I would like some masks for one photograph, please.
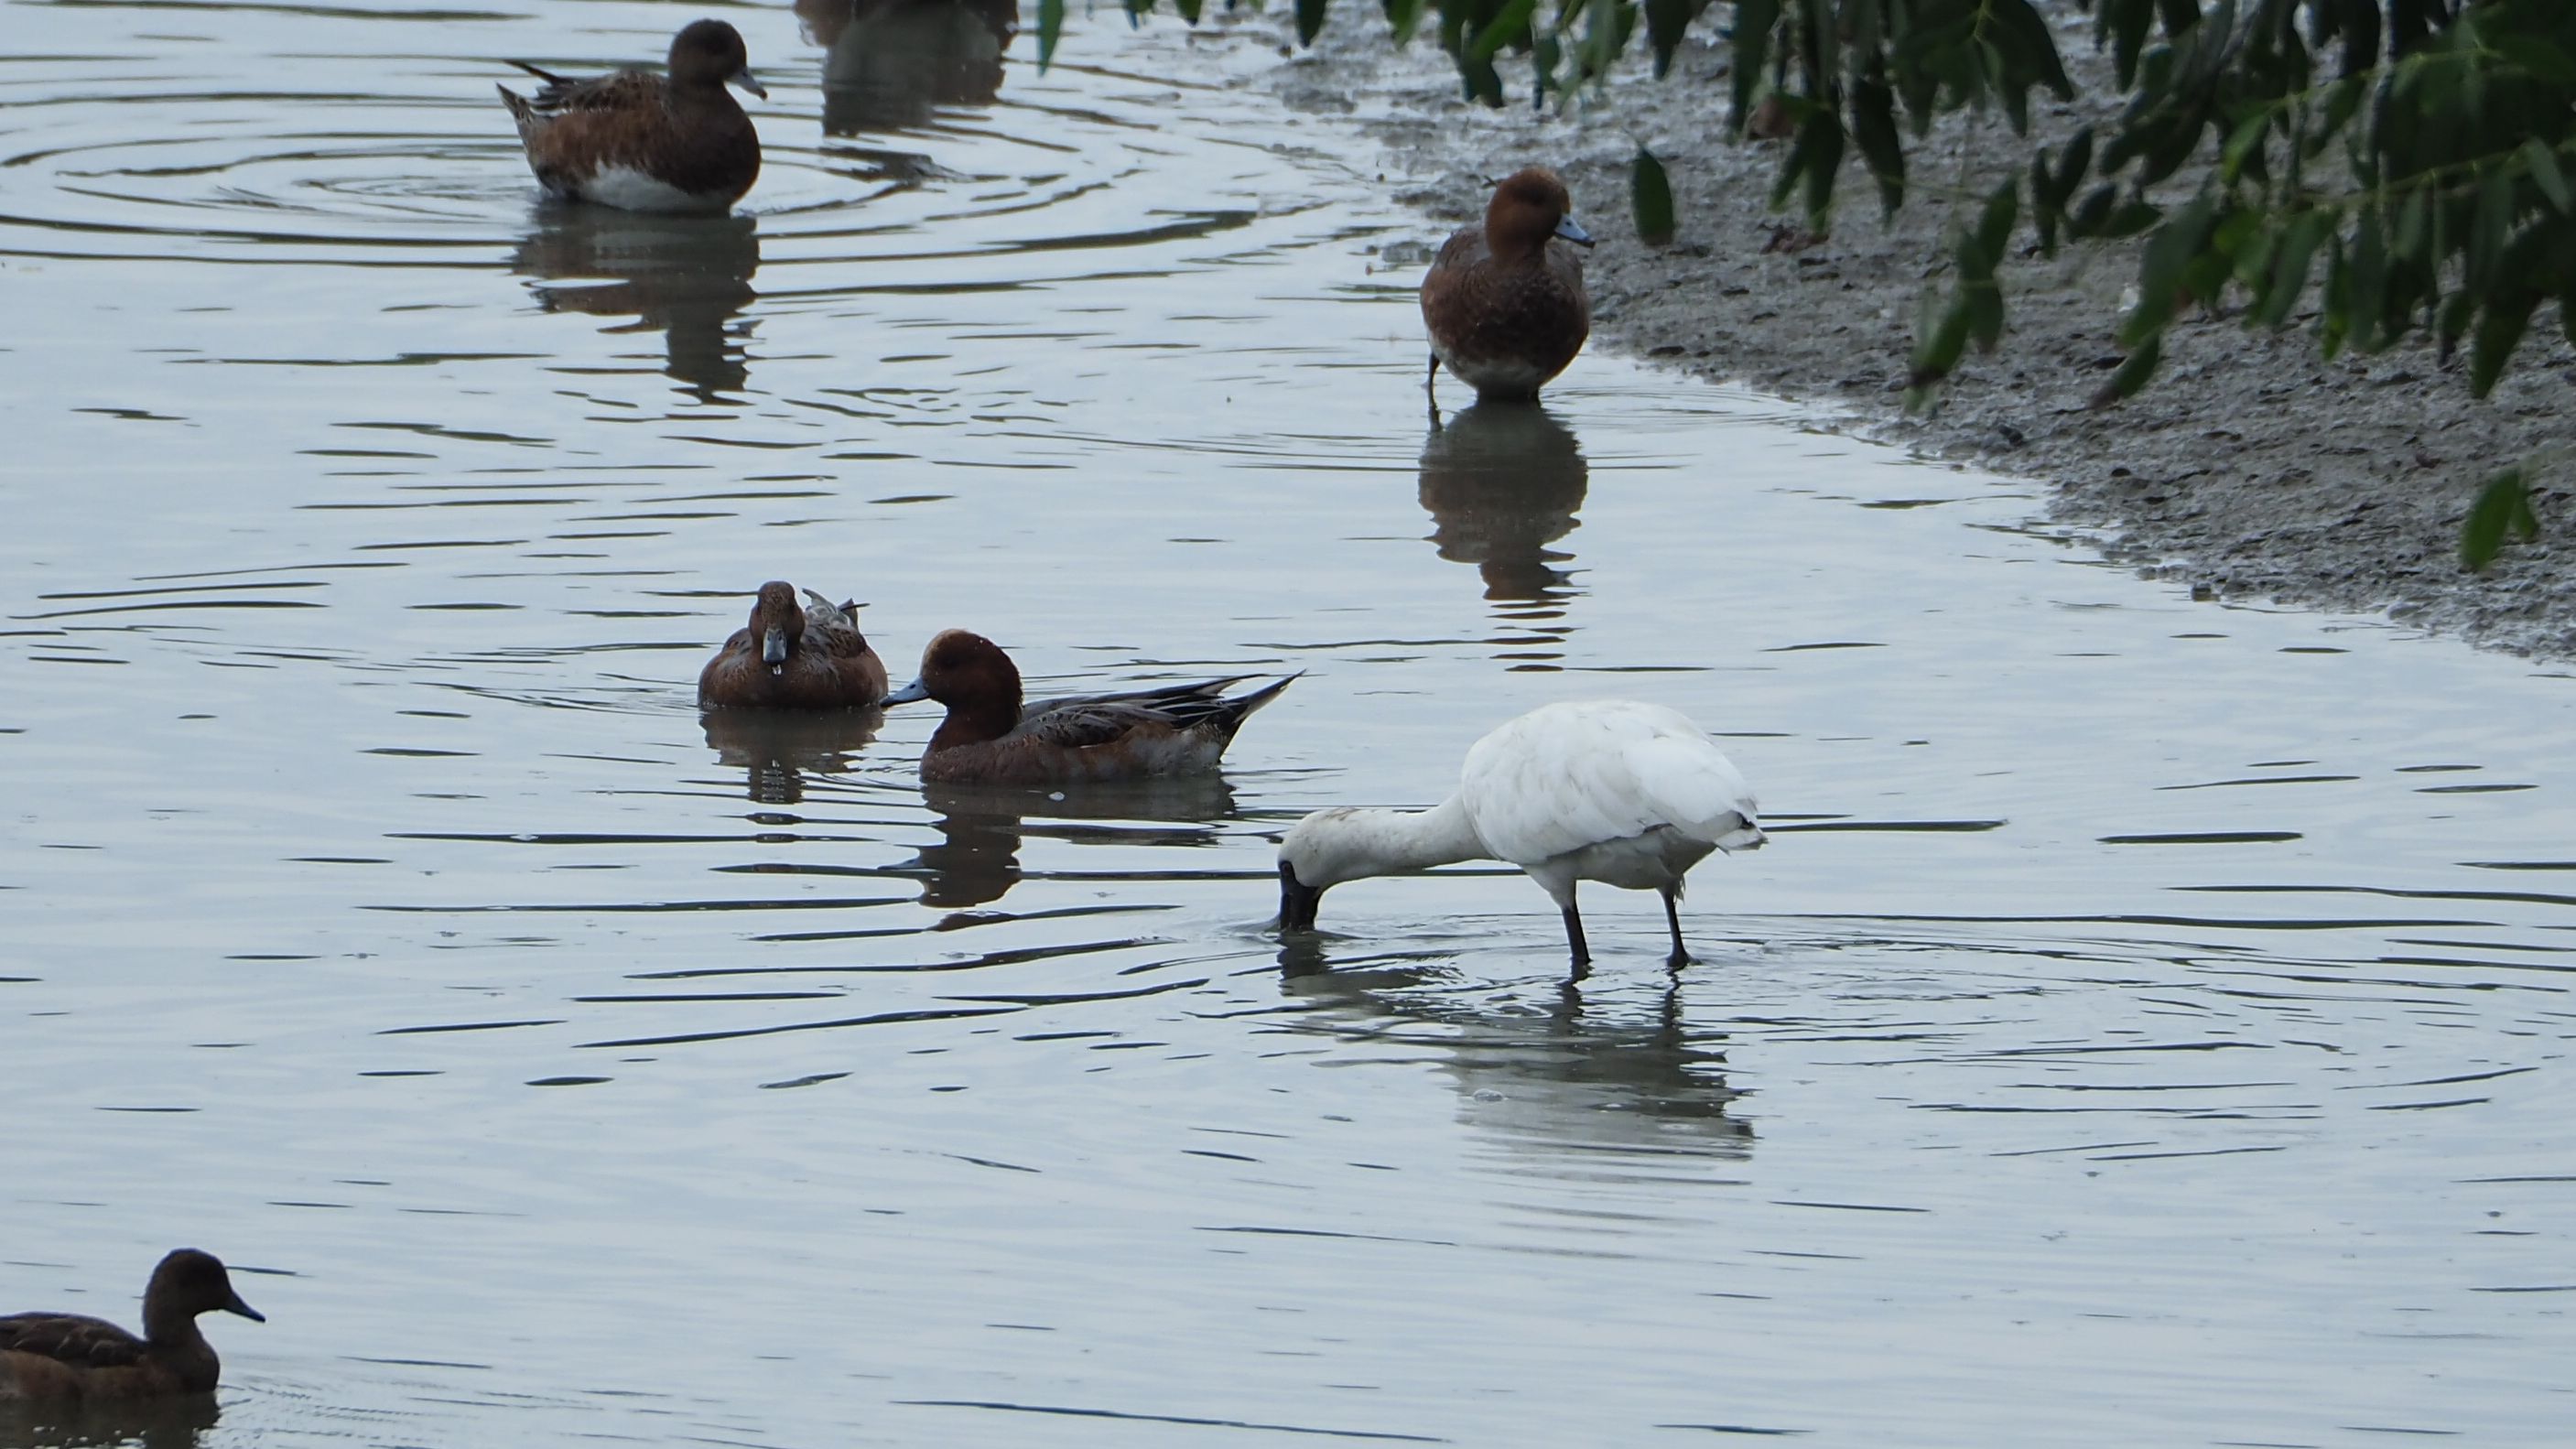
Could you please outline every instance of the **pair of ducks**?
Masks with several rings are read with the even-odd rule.
[[[1574,965],[1590,961],[1574,893],[1582,879],[1659,892],[1665,905],[1675,967],[1688,962],[1676,910],[1686,872],[1711,852],[1756,848],[1765,843],[1752,793],[1734,766],[1697,725],[1670,708],[1630,700],[1547,705],[1495,729],[1468,750],[1458,792],[1430,812],[1336,809],[1311,813],[1288,832],[1279,851],[1282,930],[1313,930],[1323,892],[1336,883],[1481,858],[1506,860],[1527,872],[1559,905]],[[772,580],[759,590],[748,624],[729,638],[699,677],[701,707],[823,709],[937,700],[949,710],[921,760],[922,778],[944,784],[1050,786],[1213,770],[1244,721],[1301,676],[1291,675],[1235,697],[1223,693],[1245,675],[1134,692],[1024,701],[1019,673],[1007,654],[983,636],[951,629],[931,640],[914,683],[888,694],[884,667],[856,625],[855,609]]]
[[[857,626],[855,603],[834,604],[808,589],[803,606],[789,583],[771,580],[759,589],[747,625],[730,636],[700,674],[698,697],[701,708],[849,709],[935,700],[948,710],[921,759],[921,778],[932,783],[1036,787],[1213,770],[1243,722],[1294,682],[1295,674],[1229,699],[1223,692],[1249,675],[1140,691],[1025,701],[1019,671],[1006,653],[985,637],[955,628],[937,635],[925,649],[918,677],[904,689],[888,692],[885,666]]]
[[[648,212],[723,212],[750,189],[762,162],[756,130],[726,85],[767,98],[749,69],[742,36],[725,21],[699,20],[682,29],[671,43],[666,76],[630,70],[590,80],[570,80],[524,62],[512,62],[546,83],[533,97],[499,89],[516,123],[531,168],[545,188],[568,198]],[[1572,203],[1562,180],[1545,167],[1529,167],[1496,186],[1482,224],[1461,228],[1441,247],[1420,289],[1420,305],[1431,347],[1431,380],[1443,363],[1487,400],[1530,400],[1575,357],[1588,336],[1589,312],[1577,247],[1594,241],[1571,217]]]

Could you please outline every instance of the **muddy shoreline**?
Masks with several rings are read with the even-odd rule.
[[[1481,210],[1491,178],[1538,159],[1562,171],[1598,244],[1586,263],[1596,313],[1593,343],[1798,400],[1830,405],[1850,431],[2050,485],[2051,520],[2092,539],[2111,557],[2211,596],[2262,599],[2366,615],[2542,658],[2576,657],[2576,542],[2566,538],[2562,459],[2576,455],[2576,359],[2546,311],[2490,400],[2470,397],[2463,360],[2442,361],[2428,344],[2324,362],[2302,319],[2280,335],[2248,331],[2233,317],[2191,317],[2172,328],[2164,370],[2138,398],[2098,412],[2087,405],[2121,355],[2113,336],[2137,259],[2128,244],[2072,248],[2007,263],[2008,332],[1995,354],[1967,358],[1933,410],[1909,416],[1900,395],[1925,283],[1946,273],[1949,234],[1964,213],[1948,200],[2029,155],[1996,117],[1947,119],[1909,153],[1914,193],[1897,217],[1883,221],[1864,173],[1848,169],[1830,237],[1817,241],[1767,203],[1782,143],[1726,141],[1726,55],[1700,36],[1659,83],[1634,59],[1607,90],[1564,117],[1468,106],[1435,45],[1392,51],[1374,17],[1352,16],[1267,73],[1267,87],[1290,108],[1354,118],[1385,146],[1384,176],[1394,193],[1435,217],[1424,244]],[[2465,573],[2456,558],[2458,522],[2495,471],[2537,458],[2542,540],[2514,546],[2482,576]],[[1642,142],[1666,161],[1681,230],[1673,246],[1650,249],[1636,238],[1628,209],[1629,160]],[[2059,38],[2086,97],[2070,107],[2034,101],[2034,132],[2063,135],[2102,108],[2109,76],[2081,30]],[[1280,33],[1282,18],[1247,16],[1239,25]],[[2188,192],[2188,170],[2166,189]]]

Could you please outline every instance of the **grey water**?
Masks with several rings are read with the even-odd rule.
[[[341,1444],[1634,1444],[1787,1435],[1831,1445],[2565,1443],[2576,1415],[2576,1146],[2569,1125],[2576,878],[2569,676],[2368,621],[2190,600],[2040,526],[2038,490],[1833,435],[1797,407],[1587,353],[1537,411],[1425,405],[1411,264],[1442,228],[1389,203],[1366,140],[1228,86],[1277,60],[1274,29],[1077,15],[1051,69],[989,8],[729,9],[765,82],[766,172],[735,218],[660,222],[540,204],[491,87],[509,56],[576,71],[656,58],[692,8],[598,0],[521,11],[6,0],[0,81],[0,923],[0,1311],[58,1306],[133,1322],[143,1274],[172,1245],[217,1251],[269,1321],[207,1320],[227,1365],[217,1405],[111,1422],[0,1418],[0,1443]],[[1575,982],[1546,897],[1503,869],[1341,886],[1311,944],[1275,937],[1274,838],[1310,808],[1436,802],[1478,733],[1542,701],[1614,693],[1674,704],[1718,733],[1765,803],[1773,846],[1701,867],[1683,913],[1699,962],[1671,974],[1652,897],[1589,893],[1594,970]],[[1304,669],[1209,779],[1095,793],[924,792],[913,771],[933,714],[764,723],[698,716],[694,672],[771,576],[852,598],[899,680],[934,630],[970,626],[1012,649],[1036,692]]]

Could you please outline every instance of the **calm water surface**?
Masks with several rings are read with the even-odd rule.
[[[2576,919],[2569,678],[2366,623],[2194,603],[2027,527],[2029,490],[1814,432],[1786,407],[1588,355],[1539,412],[1471,408],[1426,421],[1410,283],[1438,227],[1388,206],[1365,143],[1224,94],[1276,58],[1261,35],[1081,22],[1048,76],[975,9],[725,10],[751,43],[769,168],[737,218],[683,224],[540,206],[491,89],[509,55],[577,69],[656,57],[692,7],[590,2],[507,12],[14,1],[0,71],[0,505],[0,1043],[13,1109],[0,1133],[0,1308],[68,1306],[129,1320],[149,1262],[182,1241],[221,1252],[270,1322],[209,1321],[228,1364],[219,1407],[136,1424],[0,1422],[0,1441],[292,1446],[564,1443],[1186,1445],[1309,1439],[1570,1446],[1784,1433],[1831,1445],[2565,1443],[2576,1415],[2576,1150],[2568,1131]],[[1340,888],[1312,947],[1272,937],[1274,836],[1325,803],[1430,804],[1475,734],[1537,702],[1605,692],[1668,700],[1720,731],[1780,825],[1771,850],[1703,867],[1685,918],[1702,963],[1668,975],[1652,897],[1592,892],[1593,975],[1568,983],[1555,913],[1524,879],[1484,869]],[[770,726],[697,716],[693,674],[769,576],[856,597],[899,678],[937,627],[994,635],[1042,689],[1305,669],[1238,741],[1222,779],[1069,797],[921,789],[925,713]]]

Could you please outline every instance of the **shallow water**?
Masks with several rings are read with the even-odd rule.
[[[1276,63],[1261,39],[1081,21],[1045,77],[1015,40],[996,79],[972,14],[885,19],[827,56],[786,12],[745,10],[769,168],[737,219],[657,223],[539,206],[489,86],[506,55],[577,69],[657,55],[683,11],[603,3],[532,14],[11,3],[0,93],[0,288],[9,299],[1,717],[0,1020],[11,1082],[0,1294],[126,1319],[149,1262],[183,1240],[222,1253],[269,1324],[209,1320],[228,1365],[219,1414],[56,1426],[0,1418],[0,1442],[1182,1444],[1314,1437],[1551,1446],[1783,1432],[1838,1444],[2560,1442],[2571,1419],[2576,1163],[2565,1122],[2576,918],[2567,677],[2373,624],[2191,602],[2029,527],[2030,490],[1819,433],[1793,408],[1587,355],[1539,413],[1471,408],[1425,423],[1408,252],[1439,229],[1387,205],[1364,143],[1224,96],[1221,81]],[[1277,940],[1271,839],[1325,803],[1429,804],[1483,728],[1540,701],[1614,691],[1669,701],[1719,730],[1777,822],[1771,849],[1702,866],[1684,921],[1702,961],[1672,976],[1651,897],[1587,894],[1596,970],[1574,984],[1546,898],[1494,869],[1337,888],[1316,944]],[[855,596],[899,678],[933,629],[973,626],[1013,649],[1035,689],[1306,669],[1241,735],[1222,780],[1058,797],[921,790],[923,712],[766,728],[697,716],[693,672],[768,576]]]

